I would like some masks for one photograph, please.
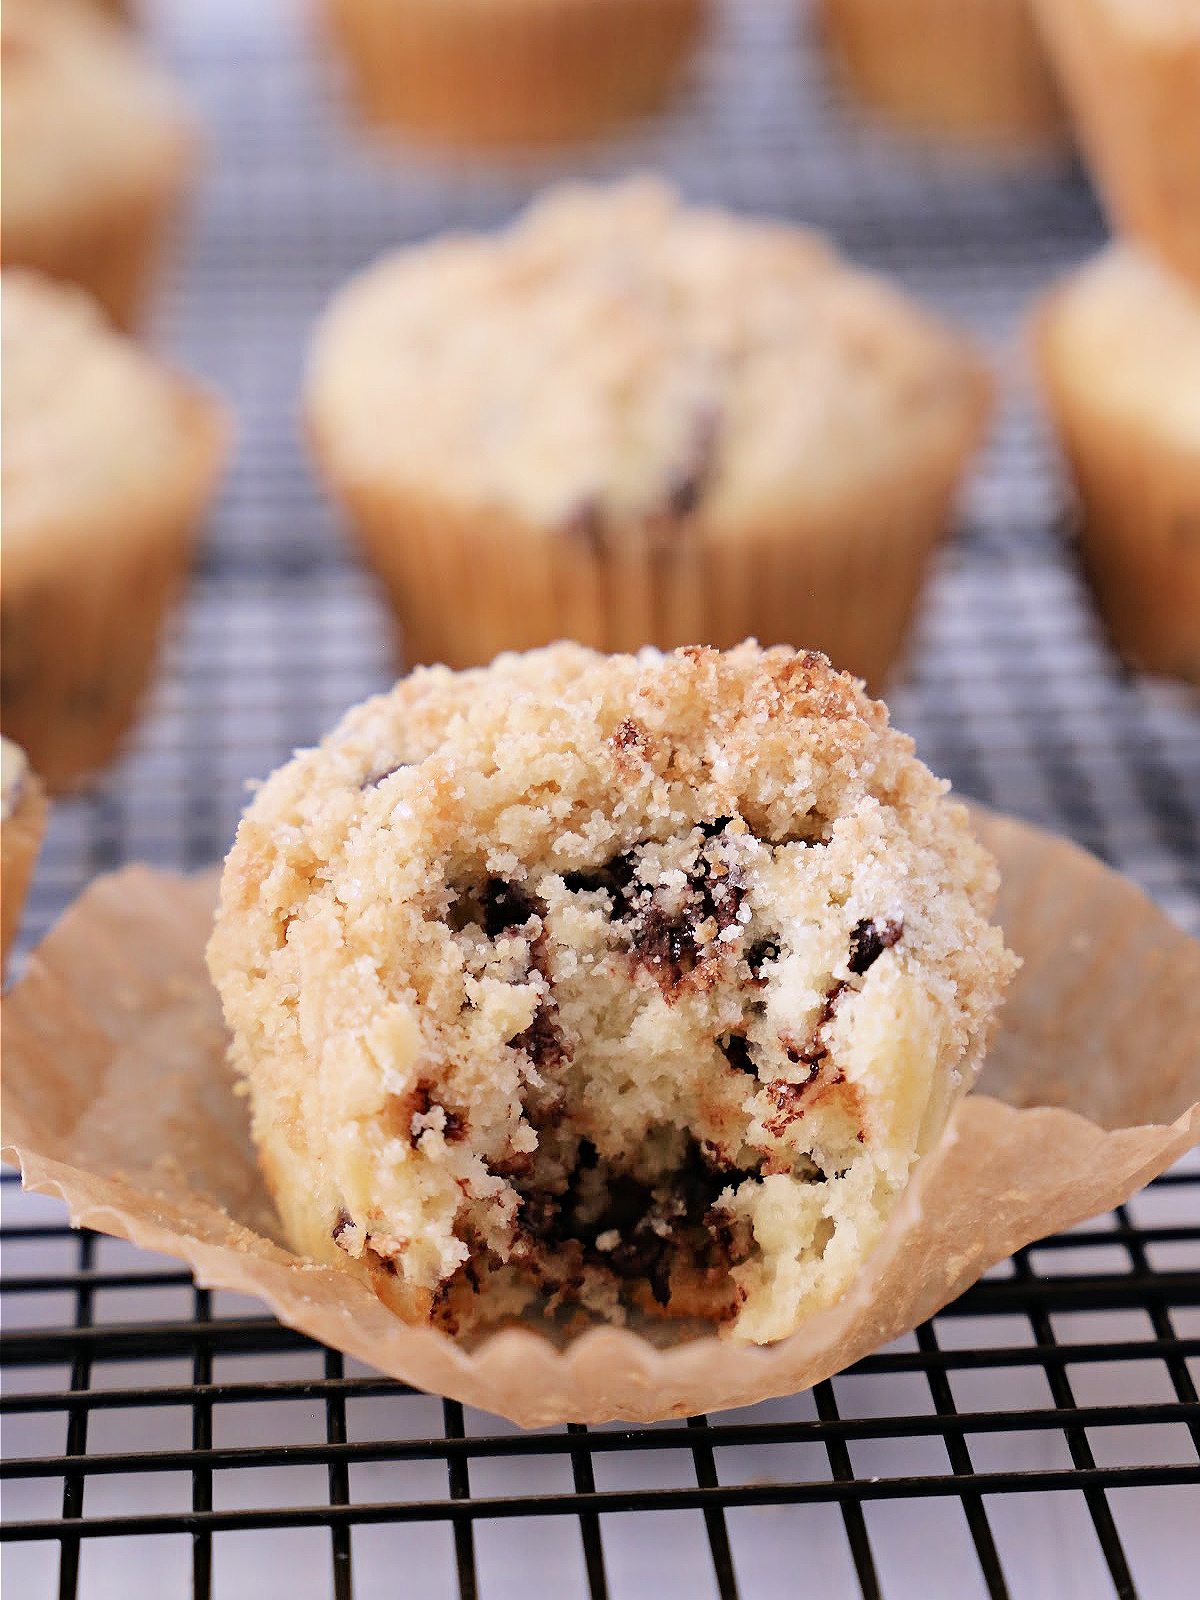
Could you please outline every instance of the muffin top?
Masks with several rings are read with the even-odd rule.
[[[193,136],[174,89],[144,58],[128,32],[95,9],[67,0],[5,0],[0,28],[3,81],[0,130],[5,155],[1,226],[24,238],[61,227],[64,217],[104,216],[111,207],[135,202],[171,185],[191,156]]]
[[[595,531],[632,521],[700,515],[715,531],[836,499],[849,486],[885,482],[931,452],[958,451],[980,424],[987,386],[971,351],[881,279],[847,266],[819,236],[685,205],[656,180],[635,179],[612,188],[570,186],[554,190],[507,230],[494,236],[454,236],[386,256],[340,293],[317,333],[308,378],[309,416],[319,453],[342,481],[444,496],[460,505],[493,507],[540,527]]]
[[[233,1062],[248,1082],[266,1176],[301,1249],[364,1272],[400,1314],[459,1330],[517,1312],[531,1300],[620,1319],[629,1303],[651,1315],[700,1316],[752,1341],[780,1338],[845,1289],[907,1179],[974,1075],[1011,960],[989,922],[997,873],[957,807],[857,683],[816,654],[746,645],[727,653],[701,648],[609,658],[566,644],[461,674],[426,670],[349,714],[319,750],[302,753],[258,791],[228,860],[208,960],[234,1034]]]
[[[1052,296],[1042,330],[1048,354],[1055,364],[1055,381],[1084,389],[1088,407],[1104,409],[1136,426],[1151,423],[1159,436],[1166,435],[1182,450],[1200,451],[1200,291],[1133,246],[1121,244],[1105,250]]]
[[[183,382],[110,327],[87,293],[19,269],[5,269],[0,280],[0,329],[3,370],[0,419],[4,442],[2,468],[4,536],[7,554],[57,530],[97,529],[190,503],[198,485],[213,475],[223,450],[225,428],[219,407],[207,394]]]

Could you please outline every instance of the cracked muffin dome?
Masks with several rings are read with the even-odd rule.
[[[338,294],[316,333],[307,372],[305,410],[314,455],[401,621],[404,660],[465,667],[564,637],[610,651],[704,643],[729,648],[744,638],[814,647],[878,686],[899,651],[929,552],[945,529],[966,461],[984,426],[990,386],[972,347],[879,276],[853,268],[818,234],[687,205],[657,180],[635,179],[613,186],[562,185],[498,234],[448,236],[385,256]]]
[[[461,674],[424,669],[350,713],[319,749],[303,752],[262,786],[228,858],[208,960],[233,1033],[232,1062],[248,1086],[260,1159],[289,1237],[300,1251],[363,1276],[400,1316],[460,1333],[525,1314],[704,1318],[742,1341],[775,1341],[844,1291],[980,1063],[992,1016],[1014,962],[988,920],[998,875],[955,804],[857,683],[818,655],[744,645],[726,654],[703,648],[608,658],[566,644]]]

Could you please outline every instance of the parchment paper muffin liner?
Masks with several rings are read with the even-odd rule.
[[[849,86],[869,107],[917,131],[955,137],[999,152],[1065,148],[1068,142],[1066,114],[1027,0],[819,0],[819,25]]]
[[[439,661],[457,669],[485,664],[503,650],[526,650],[567,638],[606,652],[632,652],[649,643],[668,650],[697,641],[725,649],[753,636],[763,645],[804,643],[881,691],[903,649],[932,552],[948,530],[959,481],[988,411],[989,383],[980,371],[971,408],[964,407],[961,431],[902,480],[836,506],[813,507],[718,534],[705,528],[701,514],[659,528],[633,525],[598,536],[587,527],[537,528],[498,508],[462,508],[432,496],[347,480],[314,427],[311,438],[322,469],[349,516],[351,534],[379,579],[398,627],[397,656],[406,667]]]
[[[109,762],[134,718],[153,673],[164,621],[184,586],[191,556],[228,452],[230,425],[218,399],[180,378],[176,402],[188,441],[187,459],[171,492],[149,504],[142,498],[100,519],[43,521],[34,535],[8,540],[5,548],[2,617],[3,696],[0,711],[4,732],[25,748],[34,767],[52,792],[68,787]]]
[[[1135,0],[1033,0],[1034,10],[1074,118],[1083,152],[1115,227],[1148,244],[1170,267],[1200,285],[1200,32],[1185,7]]]
[[[169,244],[181,214],[192,175],[199,165],[198,145],[179,154],[175,171],[151,193],[125,199],[94,214],[49,220],[37,229],[14,229],[6,250],[5,263],[27,266],[54,278],[76,282],[89,291],[121,330],[135,334],[145,320]]]
[[[920,1165],[885,1233],[845,1297],[789,1338],[767,1348],[740,1346],[691,1327],[640,1331],[597,1326],[569,1340],[531,1323],[494,1333],[470,1347],[401,1322],[349,1274],[297,1260],[281,1243],[250,1145],[243,1101],[234,1094],[223,1057],[224,1028],[202,959],[217,885],[215,875],[186,880],[135,866],[93,884],[31,959],[26,977],[4,1002],[3,1144],[30,1188],[63,1196],[73,1220],[186,1260],[202,1284],[257,1295],[284,1322],[400,1379],[532,1426],[574,1421],[653,1420],[743,1405],[810,1386],[928,1317],[1016,1247],[1114,1206],[1200,1140],[1200,946],[1180,932],[1140,891],[1070,844],[1010,820],[980,813],[977,826],[1005,873],[1000,913],[1009,943],[1024,957],[978,1091],[959,1104],[942,1143]]]
[[[518,146],[579,139],[656,106],[669,92],[702,26],[709,0],[323,0],[326,23],[345,54],[353,88],[367,120],[455,146]]]

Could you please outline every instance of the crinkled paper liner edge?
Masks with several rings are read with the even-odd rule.
[[[178,1204],[41,1153],[21,1136],[4,1141],[3,1154],[20,1167],[26,1188],[62,1197],[75,1226],[88,1226],[185,1260],[202,1286],[246,1293],[266,1303],[281,1322],[413,1386],[500,1414],[525,1427],[616,1419],[644,1422],[739,1406],[807,1388],[917,1325],[1018,1247],[1117,1205],[1200,1140],[1200,1102],[1168,1124],[1150,1123],[1107,1131],[1081,1114],[1052,1105],[1020,1110],[980,1093],[960,1103],[941,1143],[922,1163],[857,1280],[837,1304],[813,1316],[795,1335],[770,1347],[753,1347],[709,1336],[659,1349],[629,1329],[591,1328],[561,1349],[527,1327],[506,1328],[467,1351],[440,1332],[406,1326],[348,1274],[302,1261],[235,1222],[210,1199],[193,1190],[186,1216]],[[1073,847],[1012,822],[975,815],[989,845],[1071,852],[1116,895],[1145,897]],[[134,867],[100,884],[127,883],[126,898],[157,896],[158,914],[190,899],[194,923],[197,883]],[[1181,956],[1200,970],[1200,949],[1176,930]],[[103,891],[95,884],[68,915],[80,919]]]

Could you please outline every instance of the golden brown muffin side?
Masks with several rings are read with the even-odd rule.
[[[0,723],[25,749],[47,785],[60,789],[107,762],[133,717],[153,666],[165,614],[181,589],[202,514],[211,499],[227,450],[228,428],[224,410],[210,394],[162,368],[108,325],[82,290],[6,268],[0,300],[4,363],[3,422],[4,576],[0,607]]]
[[[327,28],[344,55],[354,93],[368,121],[454,146],[533,145],[581,139],[655,108],[673,89],[706,16],[709,0],[323,0]]]

